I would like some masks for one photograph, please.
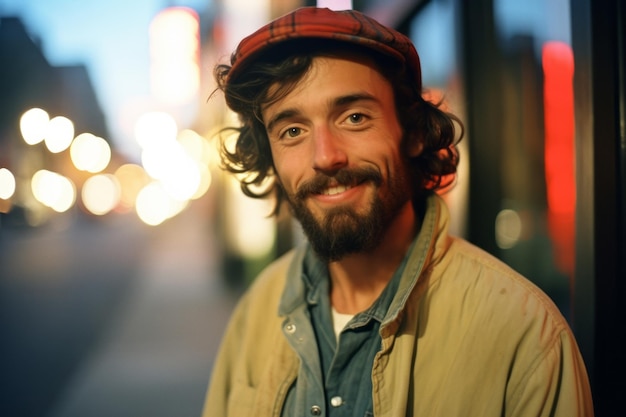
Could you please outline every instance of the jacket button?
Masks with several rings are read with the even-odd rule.
[[[342,405],[343,403],[343,401],[341,397],[339,396],[335,396],[331,398],[330,401],[331,406],[336,407],[338,407]]]
[[[290,323],[285,326],[285,331],[289,334],[291,334],[295,333],[296,329],[296,326],[294,324]]]
[[[320,407],[316,405],[315,405],[311,407],[310,411],[311,415],[316,416],[318,416],[322,414],[322,411]]]

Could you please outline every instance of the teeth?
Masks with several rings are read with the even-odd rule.
[[[322,194],[327,195],[335,195],[346,191],[351,188],[350,186],[338,185],[325,189],[322,193]]]

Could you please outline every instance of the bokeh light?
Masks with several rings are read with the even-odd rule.
[[[240,183],[234,176],[230,176],[226,183],[225,195],[229,209],[225,214],[225,226],[227,231],[228,241],[231,250],[246,258],[258,258],[267,255],[271,250],[276,239],[276,228],[275,219],[270,216],[273,203],[270,199],[250,199],[241,192]]]
[[[173,142],[164,146],[145,149],[142,154],[142,163],[148,174],[153,178],[160,181],[163,185],[165,190],[174,198],[178,200],[188,200],[196,193],[201,181],[201,175],[197,165],[186,153],[178,142]]]
[[[178,142],[187,155],[194,161],[200,175],[200,179],[195,192],[191,197],[192,200],[202,197],[208,190],[212,181],[212,175],[209,168],[214,159],[214,149],[206,139],[191,129],[185,129],[178,133]]]
[[[187,206],[186,202],[173,199],[160,183],[156,181],[149,184],[140,191],[137,197],[136,206],[136,210],[137,214],[142,221],[148,225],[152,226],[156,226],[181,212]]]
[[[75,202],[76,198],[76,188],[71,180],[57,173],[46,170],[39,170],[33,176],[31,182],[31,189],[36,200],[57,212],[61,213],[69,210]]]
[[[15,178],[11,171],[6,168],[0,168],[0,199],[8,200],[12,197],[15,192],[16,187],[16,183]]]
[[[121,206],[127,209],[134,207],[138,194],[145,186],[151,182],[149,175],[145,172],[144,168],[136,164],[129,163],[121,166],[116,170],[114,174],[120,186],[121,195],[120,196],[120,202]]]
[[[210,157],[210,148],[207,141],[202,136],[190,129],[183,129],[178,133],[177,138],[180,145],[190,157],[200,164],[208,164]]]
[[[198,166],[200,176],[200,180],[195,193],[190,197],[191,200],[195,200],[200,198],[207,193],[209,189],[212,182],[212,176],[211,172],[207,166]]]
[[[20,118],[20,131],[25,142],[30,145],[34,145],[43,141],[46,135],[49,121],[50,121],[48,113],[44,110],[39,108],[33,108],[26,111]]]
[[[120,201],[121,194],[120,185],[116,177],[110,174],[99,174],[87,179],[83,185],[81,193],[82,200],[85,207],[88,211],[96,215],[103,215],[108,213],[116,207]]]
[[[148,112],[141,115],[136,122],[134,131],[136,139],[142,149],[150,148],[155,146],[159,146],[165,143],[176,141],[177,132],[178,128],[176,122],[172,116],[164,112]]]
[[[153,95],[162,102],[177,105],[185,103],[196,97],[200,85],[199,52],[200,47],[199,38],[199,16],[194,10],[184,7],[170,7],[159,13],[153,20],[150,27],[150,46],[151,64],[150,73],[151,87]]]
[[[136,138],[142,149],[141,158],[142,166],[151,178],[161,183],[163,189],[172,198],[179,201],[183,201],[198,198],[205,193],[211,182],[210,172],[202,167],[207,166],[210,159],[210,148],[204,138],[191,130],[185,129],[179,133],[176,123],[172,116],[163,112],[150,112],[142,115],[137,121],[135,131]]]
[[[201,198],[211,186],[212,178],[210,167],[215,158],[215,150],[207,139],[191,129],[184,129],[179,132],[176,120],[171,114],[161,111],[146,112],[136,120],[134,132],[136,141],[141,146],[141,166],[133,163],[122,164],[113,174],[100,174],[111,164],[112,150],[107,140],[85,131],[74,138],[74,123],[69,119],[59,115],[51,119],[46,111],[34,107],[22,115],[20,125],[24,139],[29,145],[43,141],[50,152],[59,153],[69,148],[70,160],[77,170],[97,174],[87,179],[81,187],[81,198],[84,209],[95,215],[104,215],[114,210],[122,211],[134,209],[143,222],[150,225],[157,225],[178,214],[193,200]],[[43,168],[31,178],[31,191],[36,201],[58,212],[67,211],[76,203],[77,189],[71,179]],[[6,169],[3,173],[1,196],[8,197],[15,192],[15,178]]]
[[[73,164],[78,170],[85,171],[92,173],[97,173],[102,171],[109,165],[111,158],[111,149],[109,144],[102,138],[89,133],[80,133],[73,141],[70,147],[70,154]]]
[[[59,153],[67,149],[70,145],[74,137],[74,126],[72,121],[63,116],[56,116],[49,121],[47,128],[45,139],[44,139],[46,146],[51,153]]]
[[[503,249],[509,249],[515,246],[519,241],[522,234],[523,226],[522,220],[518,212],[510,209],[504,209],[497,214],[495,224],[496,242],[499,247]]]

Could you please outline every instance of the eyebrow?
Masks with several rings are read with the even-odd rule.
[[[282,120],[285,119],[293,117],[299,114],[300,113],[298,110],[294,109],[287,109],[280,112],[273,116],[267,124],[266,127],[267,132],[271,132],[276,124]]]
[[[366,93],[354,93],[356,94],[351,94],[339,97],[332,102],[336,106],[344,106],[355,102],[362,101],[370,101],[378,103],[379,99],[373,95]]]
[[[368,93],[354,93],[338,97],[331,102],[334,107],[341,107],[360,101],[369,101],[378,103],[380,102],[378,98]],[[299,115],[301,111],[291,108],[282,111],[273,116],[268,122],[266,126],[266,131],[271,132],[275,125],[282,120],[290,118]]]

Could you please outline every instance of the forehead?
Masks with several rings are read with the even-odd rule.
[[[334,54],[326,54],[313,57],[308,69],[300,78],[286,86],[280,81],[275,82],[269,89],[269,96],[280,96],[263,106],[263,111],[278,104],[288,102],[295,97],[307,101],[314,101],[324,97],[329,98],[349,92],[354,93],[361,91],[374,95],[393,96],[391,82],[386,78],[378,63],[370,57],[359,54],[348,53],[342,56]]]

